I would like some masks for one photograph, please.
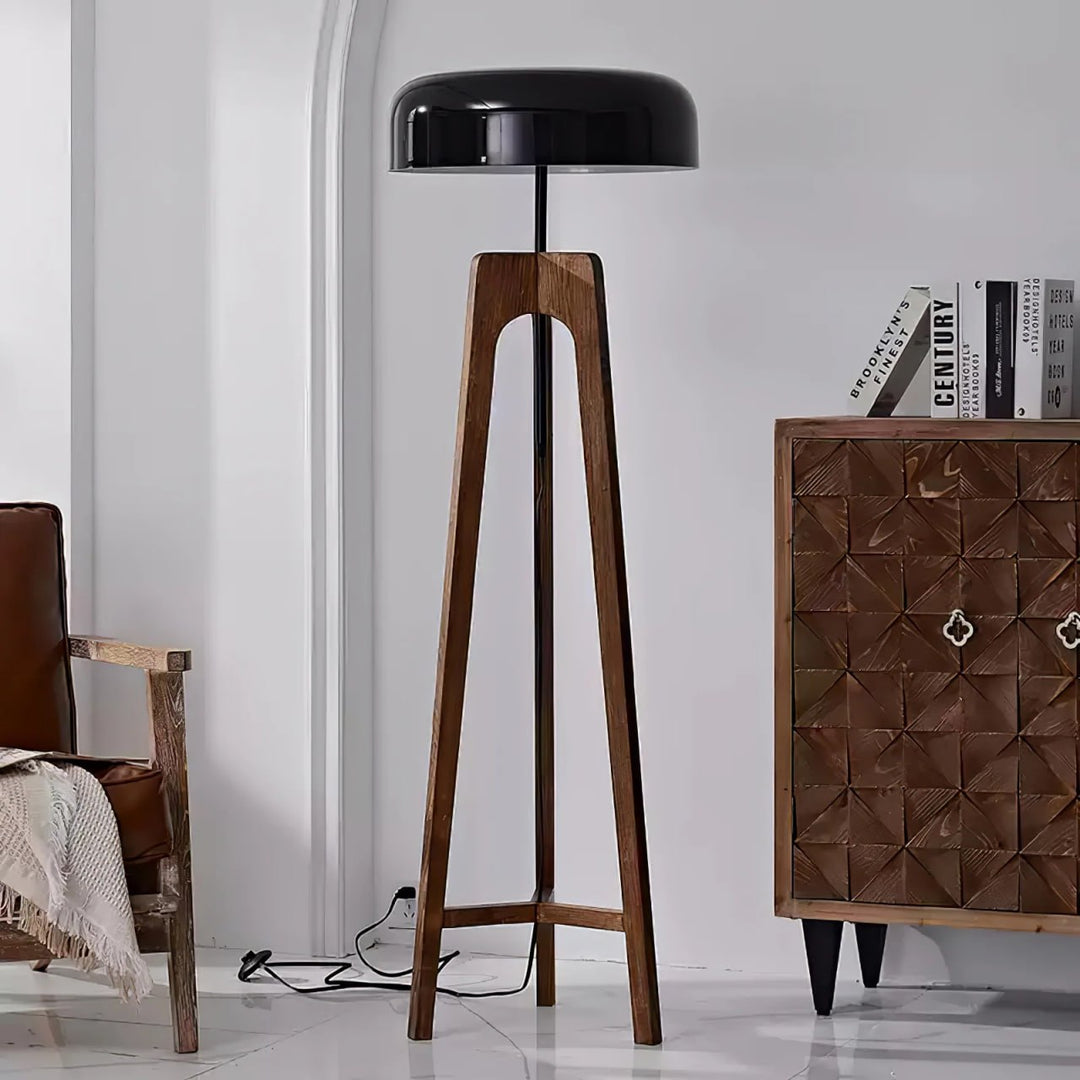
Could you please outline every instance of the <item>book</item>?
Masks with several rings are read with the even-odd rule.
[[[959,282],[951,282],[930,286],[930,329],[931,337],[929,366],[931,417],[954,418],[959,416],[960,312]]]
[[[980,418],[985,416],[986,344],[985,282],[981,280],[961,282],[960,309],[960,361],[959,414],[961,418]]]
[[[1017,299],[1014,356],[1014,417],[1019,418],[1060,418],[1070,416],[1072,392],[1073,314],[1074,281],[1058,279],[1027,278],[1019,284]]]
[[[1012,418],[1014,414],[1014,360],[1017,281],[985,281],[986,341],[986,402],[985,415],[989,418]]]
[[[863,364],[849,393],[848,412],[855,415],[870,416],[890,416],[921,366],[929,346],[929,294],[925,289],[913,287],[908,290],[888,322],[874,350]]]

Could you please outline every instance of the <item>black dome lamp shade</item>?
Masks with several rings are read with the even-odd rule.
[[[693,169],[698,165],[697,122],[694,102],[684,87],[673,79],[650,73],[616,70],[539,69],[531,70],[496,70],[428,75],[408,83],[397,92],[392,105],[392,171],[472,170],[477,171],[521,171],[543,166],[555,171],[591,171]]]
[[[615,70],[537,69],[460,72],[425,76],[403,86],[393,98],[391,170],[402,172],[534,172],[534,251],[477,254],[470,283],[436,689],[431,762],[419,892],[408,1031],[411,1040],[431,1039],[442,927],[532,923],[538,1006],[555,1004],[554,925],[576,925],[625,933],[635,1043],[659,1044],[661,1032],[646,844],[603,275],[597,255],[546,251],[548,172],[687,170],[698,166],[697,117],[692,97],[677,81],[656,74]],[[503,326],[526,313],[533,321],[535,839],[536,887],[531,901],[462,908],[444,906],[494,369],[496,342]],[[575,350],[622,892],[621,909],[588,908],[554,901],[554,691],[552,477],[552,317],[569,327]]]

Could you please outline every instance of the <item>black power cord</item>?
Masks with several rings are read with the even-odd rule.
[[[244,953],[237,976],[240,981],[249,982],[259,971],[263,971],[273,979],[294,992],[302,994],[322,993],[334,990],[365,989],[378,989],[405,992],[411,988],[407,985],[358,979],[344,979],[339,977],[354,966],[349,962],[278,961],[271,963],[272,953],[269,949]],[[384,917],[357,932],[354,941],[358,959],[372,972],[384,978],[400,978],[412,975],[412,967],[396,972],[387,972],[375,966],[364,956],[361,947],[361,938],[387,921],[399,900],[415,899],[416,892],[414,888],[407,886],[397,890]],[[436,986],[436,992],[450,997],[471,999],[510,996],[520,993],[526,989],[530,982],[535,958],[536,928],[534,924],[529,950],[526,971],[522,982],[518,987],[492,991],[462,991]],[[330,968],[321,985],[299,986],[288,981],[276,972],[277,968]],[[458,949],[440,957],[437,966],[437,975],[461,953]]]

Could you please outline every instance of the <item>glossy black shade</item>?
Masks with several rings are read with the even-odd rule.
[[[392,171],[519,171],[544,165],[553,171],[596,171],[690,169],[698,166],[697,116],[694,102],[687,90],[673,79],[651,73],[600,69],[515,69],[434,74],[414,80],[397,91],[392,108]]]

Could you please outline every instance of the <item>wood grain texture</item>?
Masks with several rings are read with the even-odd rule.
[[[91,660],[161,672],[183,672],[191,669],[191,651],[186,649],[167,648],[141,645],[100,637],[72,636],[68,639],[71,657]]]
[[[1080,919],[1075,915],[1034,914],[1010,910],[998,911],[882,904],[873,906],[847,901],[794,900],[782,912],[786,917],[828,919],[857,922],[871,918],[880,923],[898,923],[916,926],[939,926],[961,928],[1080,934]]]
[[[0,961],[50,961],[54,958],[47,948],[31,936],[20,931],[12,924],[0,920]]]
[[[551,319],[546,315],[534,315],[534,339],[544,358],[541,370],[534,365],[534,400],[537,410],[534,420],[534,615],[539,637],[534,658],[534,812],[535,884],[538,895],[550,895],[555,885],[555,777],[554,654],[553,487],[551,352]],[[556,1004],[555,957],[555,932],[553,924],[536,925],[536,1005],[550,1008]]]
[[[1076,446],[1072,443],[1062,442],[1021,442],[1017,446],[1019,495],[1022,499],[1037,500],[1072,500],[1079,495]]]
[[[171,933],[172,917],[157,913],[135,913],[134,918],[137,938],[141,953],[170,953],[172,938]],[[176,1012],[173,1021],[174,1047],[178,1053],[195,1051],[180,1050],[182,1032],[176,1021]],[[186,1030],[186,1037],[191,1038],[191,1028]],[[172,983],[170,981],[170,1001],[173,995]],[[197,1025],[194,1030],[197,1042]]]
[[[603,278],[600,261],[596,256],[559,254],[541,257],[539,265],[540,308],[566,324],[574,338],[586,484],[592,540],[594,573],[622,893],[622,913],[626,942],[635,1043],[654,1045],[662,1040],[655,954],[637,719],[615,427]]]
[[[625,931],[624,914],[621,910],[552,902],[542,902],[537,905],[537,920],[540,924],[572,926],[611,931]]]
[[[996,422],[827,418],[776,422],[776,910],[786,916],[1077,931],[1080,863],[1080,721],[1076,653],[1063,647],[1056,624],[1080,606],[1080,579],[1075,562],[1080,545],[1080,421]],[[944,620],[959,607],[975,631],[962,646],[942,635]]]
[[[843,632],[843,645],[824,640],[804,621],[799,631],[800,647],[797,654],[795,647],[793,576],[793,482],[792,437],[777,428],[774,450],[774,529],[776,538],[774,568],[774,910],[780,915],[791,902],[793,894],[792,844],[794,839],[792,757],[792,721],[794,709],[793,667],[796,654],[809,667],[817,667],[821,663],[843,667],[846,661],[846,618],[833,616],[834,625]]]
[[[496,343],[504,325],[535,307],[536,263],[532,255],[479,255],[473,260],[466,317],[465,350],[460,393],[439,645],[427,803],[419,890],[408,1030],[411,1040],[430,1040],[432,1033],[438,958],[441,935],[471,623],[476,563],[490,418]]]
[[[533,902],[518,902],[514,903],[456,906],[445,907],[443,914],[443,928],[455,928],[532,923],[537,921],[537,904]]]
[[[570,329],[575,346],[610,751],[623,899],[621,918],[626,937],[635,1041],[648,1044],[660,1042],[661,1034],[645,836],[614,425],[602,273],[598,258],[585,254],[482,254],[474,260],[470,287],[441,630],[409,1023],[409,1038],[423,1040],[431,1038],[440,937],[447,919],[482,918],[480,911],[445,913],[445,888],[458,757],[496,344],[501,328],[521,314],[538,314],[560,320]],[[553,748],[541,678],[537,698],[537,900],[533,901],[541,961],[538,1005],[554,1002],[552,919],[539,915],[564,908],[545,899],[553,883],[553,784]],[[486,916],[521,919],[530,913],[527,905],[492,905]],[[569,906],[567,916],[611,921]]]
[[[1080,441],[1080,420],[954,420],[923,418],[870,418],[834,416],[833,417],[783,418],[775,420],[775,434],[795,439],[834,440],[856,439],[879,440],[991,440],[995,441],[1024,440],[1070,442]]]
[[[618,909],[592,907],[547,900],[445,907],[443,923],[444,928],[465,928],[469,927],[536,923],[550,926],[559,925],[618,931],[624,930],[623,912]]]
[[[178,909],[178,901],[175,896],[159,894],[134,894],[129,897],[133,913],[140,914],[173,914]]]
[[[163,771],[165,796],[168,801],[173,831],[173,851],[160,865],[161,892],[176,908],[168,918],[169,948],[168,968],[175,1048],[177,1053],[192,1053],[198,1050],[198,1022],[193,917],[185,707],[183,675],[177,671],[149,670],[147,674],[147,697],[151,723],[151,761]]]

